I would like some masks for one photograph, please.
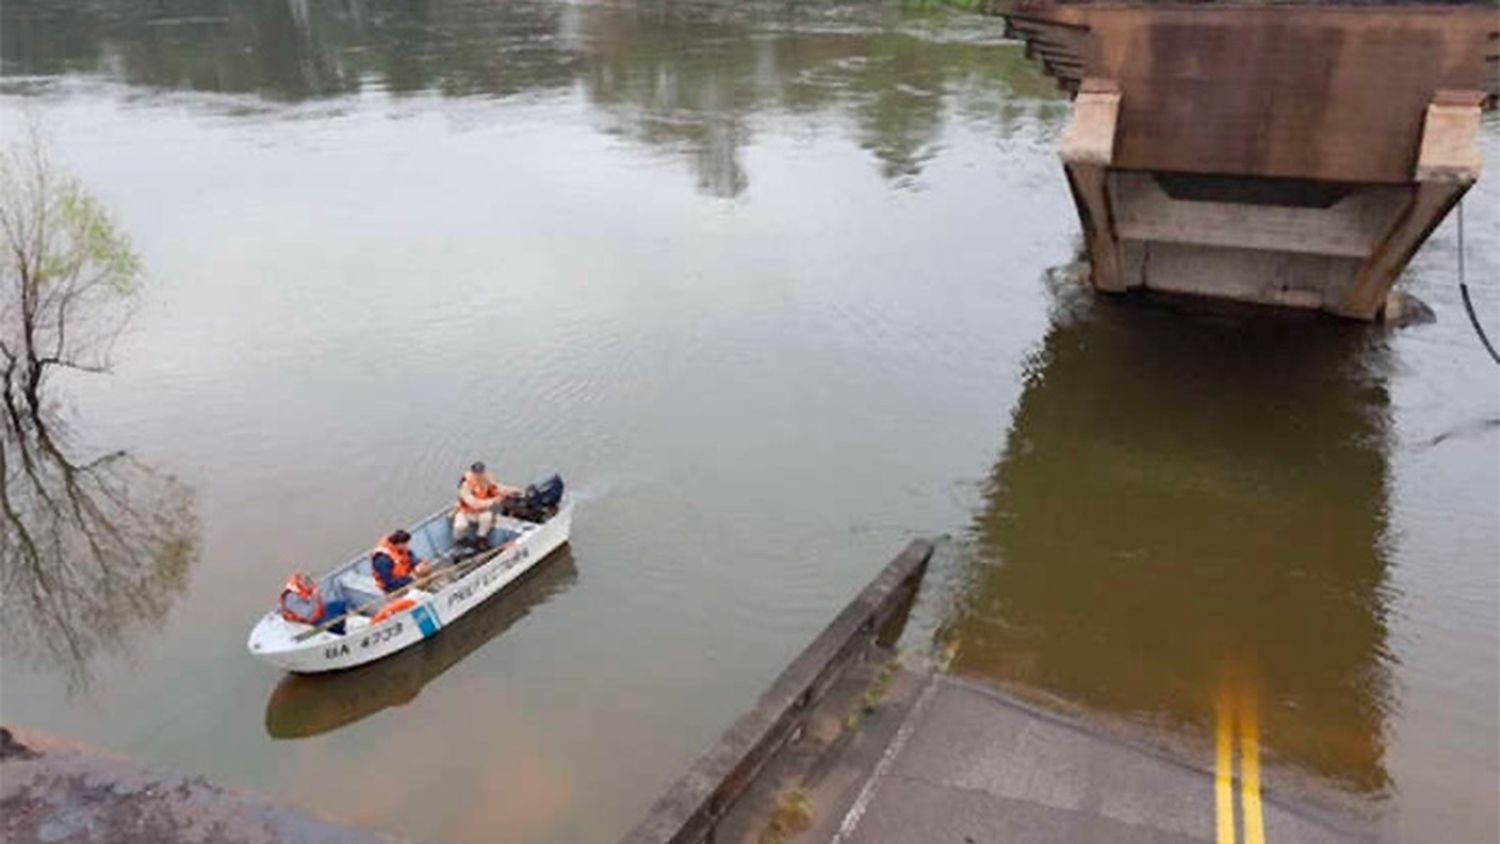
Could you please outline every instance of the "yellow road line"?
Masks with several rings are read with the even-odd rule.
[[[1221,690],[1216,701],[1215,780],[1216,835],[1217,844],[1235,844],[1236,836],[1234,813],[1233,770],[1233,720],[1232,701],[1225,691]]]
[[[1257,706],[1253,696],[1245,695],[1238,716],[1240,738],[1241,804],[1243,819],[1245,844],[1264,844],[1265,840],[1260,788],[1260,771],[1258,747],[1259,731]]]

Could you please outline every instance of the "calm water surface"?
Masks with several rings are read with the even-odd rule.
[[[1497,833],[1500,570],[1500,384],[1463,318],[1453,278],[1455,227],[1441,227],[1405,279],[1438,321],[1393,334],[1319,320],[1091,299],[1056,272],[1076,251],[1075,221],[1054,148],[1068,109],[989,18],[872,4],[167,1],[150,3],[6,2],[0,24],[5,135],[34,113],[62,158],[116,213],[147,265],[149,290],[110,376],[60,385],[75,435],[95,448],[120,448],[185,485],[187,570],[153,583],[158,606],[93,624],[100,645],[81,660],[49,648],[10,648],[0,692],[4,721],[38,727],[397,834],[442,841],[611,842],[911,535],[952,533],[906,638],[961,670],[1165,743],[1207,766],[1215,701],[1232,692],[1259,710],[1273,789],[1364,814],[1404,841],[1493,841]],[[482,455],[509,481],[560,468],[582,498],[571,549],[519,589],[411,653],[341,677],[288,678],[249,659],[243,637],[291,567],[319,570],[446,501],[460,466]],[[1500,193],[1489,180],[1468,201],[1471,280],[1489,322],[1500,327]],[[396,767],[403,783],[371,799],[371,775]],[[1486,158],[1500,153],[1500,122],[1483,127]]]

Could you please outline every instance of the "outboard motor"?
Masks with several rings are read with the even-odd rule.
[[[529,485],[522,494],[506,499],[502,506],[502,511],[504,515],[530,522],[541,523],[546,521],[556,514],[564,493],[564,483],[559,474],[554,474]]]

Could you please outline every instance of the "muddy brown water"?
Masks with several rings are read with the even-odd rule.
[[[1400,840],[1489,842],[1496,839],[1500,384],[1463,316],[1454,277],[1456,228],[1445,222],[1402,282],[1435,309],[1436,322],[1392,333],[1318,319],[1093,299],[1056,271],[1076,253],[1076,224],[1054,150],[1068,107],[991,20],[920,6],[657,3],[171,2],[156,4],[4,3],[0,116],[7,138],[33,113],[61,158],[114,212],[144,258],[149,286],[110,376],[56,384],[79,450],[120,448],[182,485],[175,561],[98,618],[11,619],[0,699],[4,717],[396,834],[437,841],[611,842],[911,535],[954,535],[930,576],[906,645],[1039,699],[1177,740],[1189,755],[1208,746],[1226,689],[1259,712],[1270,787],[1353,808]],[[248,658],[243,638],[290,568],[327,567],[448,500],[459,468],[481,456],[511,482],[559,468],[581,499],[571,550],[511,595],[409,654],[340,678],[288,678]],[[1469,272],[1482,313],[1500,331],[1500,203],[1491,179],[1468,200]],[[88,629],[86,660],[26,639]],[[1500,124],[1486,115],[1481,142],[1494,163]]]

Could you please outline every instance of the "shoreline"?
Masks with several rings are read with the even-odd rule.
[[[336,823],[299,809],[279,805],[214,784],[202,776],[145,765],[37,731],[0,726],[0,840],[57,844],[194,844],[211,841],[217,844],[270,844],[292,840],[312,844],[391,844],[400,840]]]

